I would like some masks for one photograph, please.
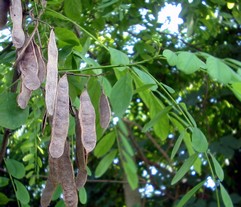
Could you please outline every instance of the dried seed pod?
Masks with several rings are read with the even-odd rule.
[[[0,0],[0,30],[6,25],[7,21],[7,16],[9,9],[10,4],[10,0]]]
[[[21,109],[25,109],[26,108],[32,93],[32,90],[28,89],[24,84],[25,83],[21,82],[21,91],[17,98],[17,102],[19,106]]]
[[[13,43],[16,48],[21,48],[23,45],[25,41],[25,35],[22,26],[22,7],[21,0],[12,0],[12,2],[10,8],[10,15],[13,23],[12,38]]]
[[[65,203],[66,207],[77,207],[78,201],[78,197],[75,182],[74,177],[74,173],[73,168],[69,155],[69,144],[67,140],[64,146],[64,151],[63,155],[59,158],[57,159],[59,164],[58,166],[59,168],[58,175],[59,173],[59,180],[62,186],[64,198]]]
[[[57,186],[57,184],[56,184],[48,177],[45,187],[45,189],[43,191],[41,198],[41,207],[48,207],[51,201],[52,197],[53,194]]]
[[[27,88],[31,90],[35,90],[39,88],[40,86],[40,81],[38,77],[38,63],[37,58],[35,52],[34,46],[32,41],[31,41],[26,49],[22,58],[19,62],[18,65],[18,67],[21,73],[22,80],[24,84]]]
[[[37,58],[38,64],[38,77],[40,81],[40,83],[43,83],[45,79],[46,75],[46,64],[44,60],[39,46],[35,43],[34,42],[35,53]]]
[[[67,136],[69,124],[69,89],[68,84],[67,75],[64,75],[59,81],[57,88],[57,92],[56,96],[55,107],[53,118],[52,127],[51,140],[49,148],[50,155],[54,158],[58,158],[62,155],[64,151],[64,147]]]
[[[77,189],[84,186],[87,180],[87,172],[86,168],[87,162],[87,156],[85,152],[84,147],[82,143],[81,134],[80,122],[78,116],[77,117],[78,111],[77,109],[75,114],[76,114],[75,118],[76,124],[75,123],[76,139],[76,159],[78,171],[76,178],[76,185]]]
[[[57,85],[58,61],[58,51],[55,39],[55,35],[53,30],[51,30],[49,39],[48,48],[48,56],[47,69],[46,82],[45,91],[46,89],[45,98],[46,106],[48,115],[52,116],[54,111],[55,98],[56,96]]]
[[[111,111],[108,99],[106,95],[105,95],[103,90],[102,90],[99,104],[100,118],[100,124],[103,129],[106,130],[106,129],[109,125],[111,117]]]
[[[82,92],[82,93],[80,97],[80,102],[79,117],[81,129],[81,134],[82,142],[87,154],[93,150],[96,145],[96,131],[95,118],[96,120],[95,110],[92,104],[88,93],[86,89]]]

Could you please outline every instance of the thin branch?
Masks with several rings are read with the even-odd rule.
[[[9,129],[5,129],[4,132],[2,144],[0,152],[0,166],[1,166],[3,159],[5,155],[8,143],[9,135],[10,137],[11,131]]]
[[[164,157],[165,157],[169,164],[172,165],[172,162],[170,158],[166,152],[166,151],[161,148],[160,146],[152,136],[149,132],[147,132],[145,133],[147,137],[153,144],[157,149],[163,156]],[[139,130],[140,128],[141,132],[143,128],[142,127],[142,126],[135,122],[131,121],[127,119],[124,119],[122,120],[130,125],[134,125],[138,127]]]

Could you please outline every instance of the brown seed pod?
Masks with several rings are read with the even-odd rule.
[[[17,98],[17,102],[19,106],[21,109],[25,109],[26,108],[32,93],[32,90],[28,89],[24,84],[25,83],[21,82],[21,91]]]
[[[56,96],[57,85],[58,63],[58,51],[55,39],[55,35],[53,30],[51,30],[49,39],[48,48],[48,56],[47,69],[46,82],[45,91],[46,89],[45,97],[45,101],[48,115],[52,116],[54,111],[55,98]]]
[[[77,207],[78,201],[78,197],[75,182],[74,177],[74,173],[73,168],[69,155],[69,144],[67,140],[64,147],[64,152],[62,156],[61,157],[57,159],[59,164],[58,166],[59,168],[58,175],[59,173],[59,180],[62,186],[64,198],[65,203],[66,207]]]
[[[12,2],[10,8],[10,15],[13,23],[12,38],[13,43],[16,48],[21,48],[23,45],[25,41],[25,35],[22,26],[22,7],[21,0],[12,0]]]
[[[39,46],[34,42],[35,53],[37,58],[38,64],[38,77],[40,81],[40,83],[43,83],[45,79],[46,75],[46,64],[44,60]]]
[[[10,0],[0,0],[0,30],[6,25],[7,21],[7,16],[9,9],[10,4]]]
[[[87,156],[85,152],[84,147],[82,143],[81,134],[80,122],[78,116],[77,117],[78,111],[77,109],[75,114],[76,114],[75,118],[76,124],[75,123],[76,139],[76,159],[78,171],[76,178],[76,185],[77,189],[84,186],[87,180],[87,172],[86,168],[87,160]]]
[[[22,58],[19,62],[18,67],[21,73],[22,80],[24,85],[29,89],[31,90],[35,90],[39,88],[41,83],[38,77],[38,63],[37,58],[35,53],[35,49],[32,40],[26,49]]]
[[[111,111],[108,99],[106,95],[105,95],[103,90],[102,90],[100,98],[99,106],[100,118],[100,124],[103,129],[106,130],[106,129],[109,125],[111,117]]]
[[[43,191],[41,198],[41,207],[48,207],[51,201],[52,197],[53,194],[57,186],[57,184],[56,184],[48,177],[45,187],[45,189]]]
[[[53,118],[52,127],[51,140],[49,148],[50,155],[54,158],[58,158],[62,155],[64,151],[64,147],[68,132],[69,122],[69,89],[68,84],[67,75],[64,75],[59,81],[57,88],[57,92],[56,96],[55,107]]]
[[[87,154],[93,150],[96,145],[96,127],[95,123],[96,117],[95,110],[92,104],[88,93],[86,89],[82,92],[82,93],[80,97],[80,102],[79,117],[81,129],[81,134],[82,142]]]

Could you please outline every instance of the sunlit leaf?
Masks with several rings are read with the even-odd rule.
[[[206,65],[207,63],[207,69],[208,73],[213,79],[218,81],[224,84],[228,84],[231,81],[232,77],[232,69],[219,59],[214,57],[211,57],[211,56],[207,58],[207,60]]]
[[[67,17],[68,17],[73,20],[78,21],[80,20],[81,13],[82,11],[82,5],[81,0],[65,0],[64,3],[64,11]]]
[[[205,63],[200,60],[195,54],[188,52],[181,52],[178,54],[177,63],[177,68],[182,71],[186,73],[186,74],[190,74],[193,73],[201,68],[206,68],[206,67]]]
[[[186,160],[185,161],[181,167],[176,173],[176,174],[172,180],[171,183],[173,185],[183,178],[185,174],[189,171],[191,167],[194,163],[196,160],[198,156],[198,154],[196,153],[192,155]]]
[[[167,58],[167,61],[170,66],[175,66],[177,63],[177,59],[178,61],[177,56],[175,53],[168,49],[165,49],[163,52],[163,56]]]
[[[133,190],[137,188],[138,186],[138,177],[136,172],[133,172],[127,162],[123,162],[123,165],[124,169],[128,182]]]
[[[62,41],[68,44],[73,45],[79,45],[80,43],[80,42],[76,35],[70,30],[66,28],[56,27],[55,30],[55,32],[57,39]]]

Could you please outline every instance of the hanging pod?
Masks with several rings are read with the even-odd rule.
[[[64,75],[58,82],[56,98],[55,105],[54,113],[53,117],[52,126],[51,140],[49,148],[50,155],[54,158],[58,158],[62,155],[64,151],[64,147],[68,132],[69,122],[69,89],[68,84],[67,75]]]
[[[103,88],[102,90],[99,103],[100,120],[100,124],[103,129],[106,130],[109,125],[111,117],[111,110],[108,98],[104,93]]]
[[[21,0],[12,0],[11,2],[10,11],[10,15],[12,20],[13,26],[12,33],[12,37],[13,45],[17,48],[19,49],[20,48],[24,45],[25,39],[25,35],[22,26],[22,18],[23,20],[22,11],[22,7]]]
[[[75,126],[76,138],[76,160],[78,171],[76,177],[76,188],[78,189],[84,186],[87,180],[87,172],[86,168],[87,164],[87,159],[88,155],[86,153],[82,142],[81,135],[81,128],[79,119],[78,114],[78,110],[76,110],[75,122],[76,122]]]
[[[31,90],[35,90],[39,88],[41,84],[39,79],[38,76],[38,62],[35,51],[34,45],[32,41],[31,41],[27,47],[22,58],[19,62],[18,65],[18,69],[20,70],[23,83],[27,88]]]
[[[55,34],[53,30],[51,30],[48,45],[48,52],[47,71],[46,77],[45,94],[45,101],[48,115],[52,116],[54,112],[54,107],[56,94],[58,77],[57,78],[58,72],[58,51],[55,39]]]
[[[81,129],[81,136],[82,142],[87,154],[93,150],[95,148],[96,144],[96,122],[95,124],[96,117],[95,110],[92,104],[88,93],[86,89],[82,92],[82,93],[80,97],[80,102],[79,117]]]

